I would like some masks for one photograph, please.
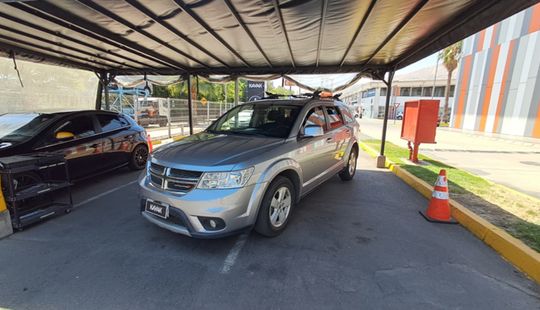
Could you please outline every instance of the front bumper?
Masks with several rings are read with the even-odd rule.
[[[139,181],[140,209],[143,217],[155,224],[170,231],[192,237],[203,238],[216,238],[238,233],[254,225],[260,201],[264,193],[265,183],[255,184],[236,189],[210,190],[194,189],[185,194],[178,194],[155,187],[149,183],[146,177],[142,177]],[[169,205],[169,217],[165,219],[144,211],[147,199],[164,204]],[[206,229],[203,225],[200,218],[217,218],[223,220],[225,224],[224,228],[217,230]]]

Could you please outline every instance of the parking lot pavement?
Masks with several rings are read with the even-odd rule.
[[[427,206],[426,200],[390,173],[373,168],[373,160],[362,153],[359,161],[360,169],[354,181],[346,183],[334,178],[304,199],[295,211],[288,228],[281,236],[271,239],[261,237],[255,233],[215,240],[197,240],[173,234],[147,222],[139,215],[134,172],[118,171],[118,175],[108,179],[104,177],[76,186],[77,201],[87,201],[68,215],[53,219],[0,241],[0,308],[23,309],[186,309],[195,308],[264,309],[268,308],[299,309],[339,308],[346,309],[470,308],[481,309],[538,309],[540,305],[540,288],[517,271],[497,254],[460,226],[432,224],[424,221],[417,211]],[[117,188],[105,195],[98,195]]]

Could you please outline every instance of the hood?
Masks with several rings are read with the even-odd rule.
[[[210,167],[225,165],[233,165],[252,157],[260,155],[268,150],[273,149],[276,145],[284,143],[284,139],[267,137],[239,135],[212,134],[204,132],[183,139],[160,148],[154,152],[153,158],[160,162],[173,166],[178,166],[188,170],[187,166]]]

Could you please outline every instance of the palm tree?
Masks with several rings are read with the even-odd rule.
[[[460,41],[442,50],[439,54],[439,58],[442,62],[446,69],[448,74],[445,92],[445,100],[444,109],[443,122],[449,122],[449,108],[448,104],[449,100],[452,72],[457,68],[459,60],[461,56],[462,46],[462,41]]]

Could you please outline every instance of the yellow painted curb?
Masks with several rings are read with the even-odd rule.
[[[174,136],[171,138],[166,138],[162,139],[150,140],[152,141],[152,145],[158,145],[162,144],[166,140],[172,139],[172,141],[178,141],[186,137],[187,136],[179,135],[178,136]]]
[[[451,208],[452,216],[463,226],[485,243],[501,254],[504,258],[533,279],[540,284],[540,254],[529,247],[503,230],[490,223],[462,205],[454,200],[450,199],[449,203]],[[424,196],[430,198],[433,190],[432,186],[387,159],[386,165],[393,173]],[[378,155],[377,151],[360,141],[360,147],[373,157]]]

